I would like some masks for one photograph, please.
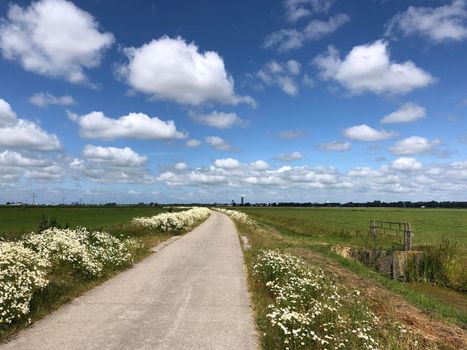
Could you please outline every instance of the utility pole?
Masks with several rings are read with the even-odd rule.
[[[36,198],[36,194],[34,192],[32,195],[32,204],[35,205]]]

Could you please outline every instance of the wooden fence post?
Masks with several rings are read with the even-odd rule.
[[[376,230],[376,225],[374,220],[371,220],[370,223],[370,235],[372,239],[376,240],[377,235]]]
[[[391,263],[391,278],[392,280],[396,280],[397,278],[397,271],[396,267],[397,257],[392,252]]]
[[[413,236],[412,232],[411,225],[410,223],[405,223],[404,238],[404,249],[405,251],[409,251],[412,250],[412,240]]]

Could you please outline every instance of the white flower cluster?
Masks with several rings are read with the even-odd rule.
[[[0,242],[0,325],[8,324],[29,312],[29,304],[34,292],[43,288],[48,284],[46,277],[48,267],[50,266],[49,261],[30,249],[26,248],[21,242]]]
[[[349,295],[340,294],[338,288],[320,268],[306,265],[300,258],[274,251],[264,251],[259,254],[258,260],[254,267],[255,274],[260,278],[273,297],[274,303],[270,305],[267,317],[277,337],[276,341],[280,344],[280,348],[287,349],[353,349],[357,348],[372,349],[377,349],[379,345],[375,338],[378,319],[364,304],[359,296],[358,291]]]
[[[185,211],[169,213],[163,213],[150,217],[143,217],[135,218],[131,221],[137,225],[151,228],[163,232],[167,232],[180,233],[188,230],[192,228],[197,224],[208,218],[210,214],[210,210],[203,207],[195,207]]]
[[[0,325],[9,324],[15,320],[29,313],[29,306],[34,293],[48,285],[47,275],[57,269],[67,266],[75,273],[91,276],[99,276],[108,267],[118,266],[130,263],[132,259],[130,251],[137,243],[134,239],[121,240],[104,232],[89,232],[84,228],[79,228],[75,230],[51,228],[46,230],[39,234],[32,234],[17,242],[0,242]]]
[[[90,232],[81,227],[74,230],[53,228],[48,229],[39,234],[34,234],[27,237],[24,241],[24,245],[32,249],[51,262],[53,266],[60,266],[65,263],[69,265],[74,271],[85,274],[96,276],[100,275],[105,267],[114,266],[118,266],[129,263],[132,259],[129,248],[135,242],[132,240],[121,240],[105,232]]]
[[[212,208],[212,209],[225,214],[232,218],[234,220],[242,224],[249,225],[253,224],[253,222],[247,214],[235,210],[231,210],[220,208]]]

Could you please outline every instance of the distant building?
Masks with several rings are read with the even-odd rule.
[[[244,204],[244,197],[241,197],[241,206],[245,205]]]

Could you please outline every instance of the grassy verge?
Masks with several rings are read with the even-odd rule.
[[[310,239],[302,234],[288,230],[273,228],[265,224],[253,225],[236,223],[241,234],[247,236],[251,246],[250,250],[245,251],[245,257],[248,273],[248,279],[255,315],[255,320],[260,336],[262,349],[277,349],[277,329],[271,329],[271,323],[268,318],[268,308],[274,301],[270,291],[255,275],[254,268],[261,250],[266,249],[292,253],[295,255],[300,256],[312,266],[317,264],[333,276],[334,266],[338,266],[350,271],[375,284],[394,292],[408,302],[417,306],[429,314],[465,327],[466,323],[465,315],[449,306],[435,300],[428,298],[422,294],[407,288],[403,283],[389,280],[357,262],[350,261],[330,251],[328,244],[324,244],[316,239]],[[392,312],[386,312],[381,320],[381,324],[375,336],[381,344],[381,348],[392,349],[438,348],[457,349],[462,340],[456,339],[443,339],[441,335],[435,340],[420,336],[417,332],[401,333],[401,329],[394,325],[400,324],[398,319],[392,316]],[[312,252],[324,258],[319,262],[307,258],[306,252]],[[346,290],[355,287],[338,280],[339,289]],[[381,299],[370,306],[377,308],[381,305]]]

